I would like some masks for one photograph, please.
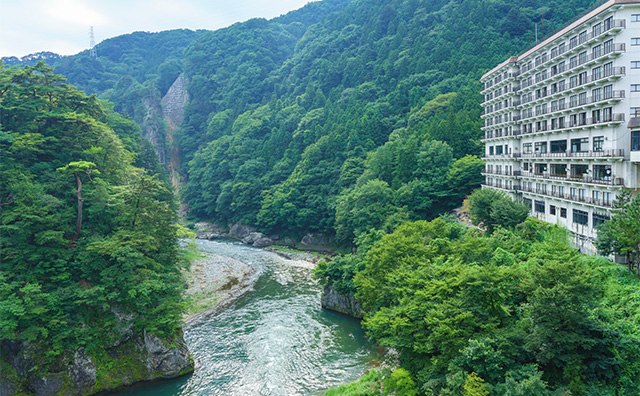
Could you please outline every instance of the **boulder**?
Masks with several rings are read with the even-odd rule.
[[[266,236],[262,233],[258,232],[250,232],[248,235],[243,238],[242,237],[242,242],[249,245],[254,244],[254,242],[265,237]]]
[[[256,227],[244,224],[237,223],[230,227],[229,234],[230,237],[236,238],[241,240],[248,236],[250,233],[258,231]]]
[[[275,243],[274,242],[271,238],[265,237],[263,237],[253,242],[253,246],[256,247],[261,248],[273,245]]]

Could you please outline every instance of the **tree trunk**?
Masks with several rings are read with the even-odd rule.
[[[77,183],[77,198],[78,204],[77,213],[76,236],[76,241],[80,236],[82,224],[82,212],[83,208],[82,191],[82,181],[79,173],[75,172],[74,175],[76,179]]]

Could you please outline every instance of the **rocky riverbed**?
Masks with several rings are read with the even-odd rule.
[[[250,290],[257,279],[257,274],[254,268],[245,263],[232,258],[202,251],[202,257],[192,262],[190,272],[186,274],[188,287],[187,294],[189,306],[185,316],[185,324],[188,326],[202,319],[218,312],[235,299]]]

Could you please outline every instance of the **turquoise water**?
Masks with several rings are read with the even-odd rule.
[[[174,380],[144,384],[117,393],[117,395],[154,396],[177,395],[320,395],[324,389],[354,380],[370,368],[379,355],[373,345],[367,341],[358,321],[349,317],[322,309],[320,305],[321,288],[311,277],[312,270],[307,263],[287,260],[273,253],[230,242],[198,241],[200,249],[245,262],[255,268],[260,275],[253,289],[222,312],[186,329],[185,338],[196,363],[194,375]]]

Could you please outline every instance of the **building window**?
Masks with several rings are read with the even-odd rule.
[[[544,201],[540,201],[536,200],[535,203],[535,207],[534,205],[535,212],[543,214],[545,213],[545,205]]]
[[[581,211],[581,210],[574,209],[572,210],[573,214],[573,222],[577,224],[586,225],[588,225],[588,212]]]
[[[578,179],[582,179],[584,176],[588,171],[588,165],[581,164],[571,165],[571,178]],[[571,193],[573,197],[575,194],[575,188],[571,188]]]
[[[592,76],[593,80],[597,80],[601,78],[602,78],[602,68],[599,66],[592,69]]]
[[[604,136],[593,137],[593,151],[603,151],[604,140]]]
[[[495,154],[498,155],[502,155],[503,153],[503,149],[502,145],[499,145],[495,146]]]
[[[547,153],[547,142],[536,142],[535,145],[535,152],[538,153]]]
[[[529,209],[530,211],[532,206],[532,201],[531,199],[523,198],[523,204],[527,205]]]
[[[567,217],[567,209],[565,208],[560,208],[560,217],[565,218]]]
[[[594,180],[603,181],[611,181],[612,177],[612,169],[611,165],[595,165],[593,166],[594,176],[593,174]]]
[[[631,150],[634,151],[640,151],[640,131],[631,131]]]
[[[579,34],[579,42],[580,44],[584,43],[587,39],[587,31],[585,30]]]
[[[610,62],[603,65],[604,78],[605,77],[607,77],[613,75],[613,62]]]
[[[554,205],[550,205],[549,209],[549,213],[550,215],[554,215],[555,217],[556,213],[556,207]]]
[[[603,121],[607,122],[612,121],[612,108],[610,107],[608,107],[603,109]]]
[[[631,38],[631,45],[640,45],[640,38]]]
[[[577,66],[578,64],[578,60],[577,56],[574,56],[570,58],[570,68],[573,68]]]
[[[551,153],[565,153],[567,149],[567,140],[558,140],[554,141],[550,141],[550,147]]]
[[[630,113],[631,117],[640,117],[640,107],[631,107],[630,109]]]
[[[578,103],[578,99],[577,95],[572,95],[570,98],[570,107],[576,107]]]
[[[613,26],[613,16],[611,16],[609,17],[603,21],[604,30],[610,30]]]
[[[600,23],[596,24],[592,27],[592,36],[594,37],[600,35],[602,32],[602,24]]]
[[[569,44],[570,49],[572,49],[576,47],[578,43],[578,40],[576,36],[575,36],[570,39]]]
[[[602,122],[601,117],[601,110],[597,109],[599,110],[593,110],[592,113],[592,123],[594,123],[594,124]]]
[[[611,205],[612,203],[612,193],[610,192],[606,192],[606,191],[602,193],[603,197],[603,203],[606,205]]]
[[[631,17],[631,22],[640,22],[640,14],[632,14]]]
[[[631,61],[631,69],[636,69],[640,68],[640,61]]]
[[[602,90],[601,88],[597,88],[592,90],[592,102],[597,102],[601,100],[602,98]]]
[[[579,100],[578,98],[579,104],[579,105],[583,105],[587,103],[587,93],[585,92],[583,92],[579,94]]]
[[[631,92],[640,92],[640,84],[631,84],[630,89]]]
[[[492,156],[494,155],[494,146],[490,146],[489,149],[489,155]]]
[[[524,143],[523,146],[523,153],[526,154],[530,154],[532,151],[532,143]]]
[[[610,219],[609,216],[595,213],[594,212],[592,216],[593,226],[595,227],[609,220]]]

